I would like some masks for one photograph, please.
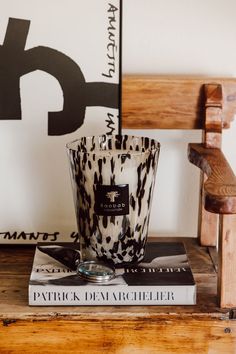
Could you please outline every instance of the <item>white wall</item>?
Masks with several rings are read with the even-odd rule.
[[[236,0],[183,0],[179,1],[173,0],[123,0],[123,73],[180,74],[218,76],[236,76]],[[201,141],[201,132],[178,131],[174,132],[164,131],[147,132],[141,131],[127,131],[138,135],[150,134],[158,139],[162,145],[157,180],[150,225],[150,234],[169,235],[196,236],[197,232],[198,182],[199,171],[187,161],[186,155],[187,143]],[[223,149],[233,168],[236,173],[236,150],[230,152],[230,146],[235,142],[236,130],[236,123],[234,123],[231,130],[224,133],[223,138]]]

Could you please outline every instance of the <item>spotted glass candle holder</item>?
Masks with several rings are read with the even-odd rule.
[[[78,229],[80,237],[82,258],[86,260],[97,259],[112,263],[116,266],[123,266],[124,264],[140,262],[144,256],[147,238],[153,191],[155,182],[160,146],[156,140],[145,137],[138,137],[126,135],[100,136],[84,137],[67,144],[67,149],[69,161]]]

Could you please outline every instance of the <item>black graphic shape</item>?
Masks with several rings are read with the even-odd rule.
[[[31,21],[27,20],[9,18],[8,24],[3,45],[0,46],[0,119],[15,120],[21,120],[20,77],[36,70],[41,70],[51,75],[57,79],[63,92],[64,100],[62,112],[48,112],[48,135],[61,135],[71,133],[81,127],[84,121],[85,111],[87,106],[101,106],[113,108],[118,108],[119,96],[119,85],[110,83],[98,82],[94,82],[86,83],[82,72],[79,66],[70,58],[64,54],[52,48],[41,46],[35,47],[28,50],[24,50]]]

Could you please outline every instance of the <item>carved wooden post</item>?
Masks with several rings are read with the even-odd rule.
[[[220,307],[225,308],[236,307],[236,238],[236,214],[231,215],[220,215],[220,225],[219,248],[219,255],[218,294],[219,303]]]
[[[203,134],[203,140],[206,148],[221,148],[222,116],[222,90],[221,85],[215,84],[207,84],[204,86],[205,90],[205,128]],[[201,171],[201,182],[200,180],[201,188],[199,206],[199,229],[198,231],[200,244],[206,246],[214,246],[217,244],[218,230],[218,214],[214,214],[206,211],[204,207],[204,203],[203,186],[206,180],[206,175]]]

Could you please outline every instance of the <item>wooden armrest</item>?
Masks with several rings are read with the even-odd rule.
[[[205,209],[213,213],[226,214],[236,214],[236,178],[222,151],[217,148],[205,148],[203,144],[194,144],[190,143],[188,149],[188,157],[189,161],[201,169],[208,177],[204,185]]]

